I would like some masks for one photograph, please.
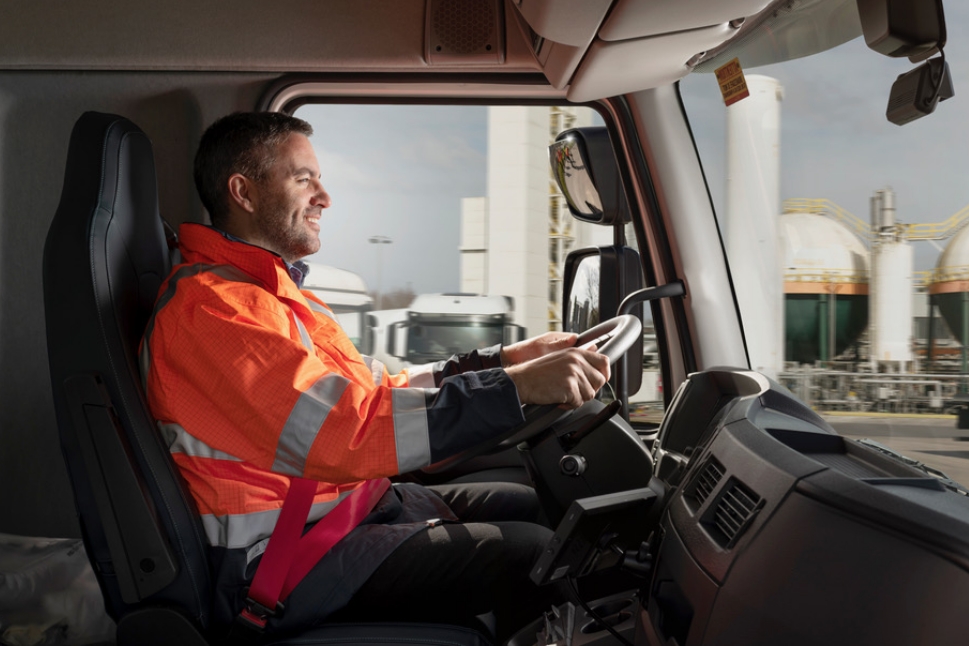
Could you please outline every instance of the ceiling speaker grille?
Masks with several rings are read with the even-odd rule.
[[[475,0],[443,0],[438,5],[433,17],[433,23],[439,42],[435,47],[457,54],[470,54],[482,49],[487,49],[495,34],[495,11],[492,3]]]
[[[502,13],[499,0],[429,0],[427,18],[427,37],[426,46],[428,63],[448,62],[494,63],[503,61]]]

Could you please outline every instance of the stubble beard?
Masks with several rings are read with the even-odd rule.
[[[272,245],[272,249],[278,253],[288,262],[292,262],[310,255],[318,251],[321,245],[318,234],[307,229],[305,221],[307,209],[301,210],[297,224],[293,222],[291,206],[286,205],[284,200],[274,199],[271,204],[267,205],[266,216],[259,219],[258,223],[262,237]]]

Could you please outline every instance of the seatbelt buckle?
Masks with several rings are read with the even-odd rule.
[[[244,605],[236,620],[240,620],[248,627],[259,632],[263,631],[269,619],[282,614],[286,608],[282,602],[277,601],[275,608],[271,609],[249,596],[249,587],[242,589],[245,596]]]

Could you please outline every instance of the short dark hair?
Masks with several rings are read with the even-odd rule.
[[[237,112],[218,119],[203,133],[194,162],[194,179],[201,201],[209,213],[213,226],[222,226],[229,212],[228,201],[228,178],[236,172],[258,182],[263,181],[275,161],[276,148],[295,132],[310,137],[313,133],[312,125],[301,119],[277,112]]]

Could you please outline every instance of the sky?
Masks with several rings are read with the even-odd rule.
[[[370,289],[384,292],[411,287],[416,293],[458,291],[461,198],[486,195],[487,136],[487,108],[483,106],[419,106],[329,105],[304,107],[295,113],[315,126],[312,141],[320,162],[323,182],[332,199],[331,207],[323,211],[321,249],[310,260],[348,269],[362,275]],[[451,249],[455,252],[427,261],[430,250]],[[379,245],[367,243],[372,236],[388,236],[393,242]],[[442,212],[454,217],[440,217]]]
[[[781,108],[781,198],[827,198],[867,222],[869,218],[869,199],[875,191],[890,186],[896,193],[897,219],[907,223],[942,222],[969,204],[969,162],[969,108],[969,2],[945,2],[948,41],[944,49],[955,91],[954,97],[938,104],[934,113],[900,127],[887,121],[885,114],[890,89],[897,76],[917,67],[906,59],[891,59],[868,48],[861,37],[821,54],[775,65],[745,70],[747,74],[761,74],[779,80],[785,92]],[[710,74],[694,74],[681,81],[681,91],[718,215],[723,213],[725,111],[715,79]],[[916,270],[933,268],[939,252],[931,242],[913,242]]]
[[[303,107],[296,113],[315,125],[313,141],[333,206],[324,212],[322,248],[311,260],[357,271],[372,289],[412,288],[416,293],[458,290],[460,222],[460,199],[485,194],[487,167],[487,108],[476,106],[386,106],[328,105]],[[941,222],[969,204],[969,108],[969,2],[946,1],[948,40],[945,50],[956,96],[939,104],[934,113],[900,127],[888,122],[884,115],[890,89],[897,76],[916,67],[906,59],[890,59],[867,48],[862,37],[822,54],[745,71],[777,78],[785,90],[781,110],[781,198],[827,198],[867,222],[871,194],[890,185],[896,193],[897,218],[904,222]],[[723,212],[726,113],[713,74],[692,74],[681,82],[681,90],[717,212]],[[916,269],[931,269],[945,240],[937,244],[914,242]],[[391,237],[393,244],[374,246],[366,241],[376,235]],[[428,250],[455,249],[428,262]],[[453,214],[441,226],[440,213]]]

